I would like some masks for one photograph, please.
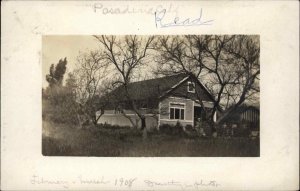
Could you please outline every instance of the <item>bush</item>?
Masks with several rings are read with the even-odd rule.
[[[161,132],[165,134],[172,135],[182,135],[184,134],[183,127],[180,123],[181,122],[177,122],[175,126],[173,125],[168,124],[164,124],[159,127],[160,131]]]
[[[186,131],[194,131],[196,129],[191,125],[186,125],[185,127]]]
[[[142,135],[142,131],[138,129],[134,129],[129,127],[130,126],[122,126],[106,124],[98,124],[96,127],[91,129],[92,133],[94,134],[94,138],[99,139],[101,139],[102,136],[106,136],[108,138],[116,138],[123,141],[137,137],[141,137]]]
[[[159,127],[160,132],[167,134],[171,134],[172,129],[172,125],[167,124],[163,124],[159,126]]]
[[[43,120],[46,120],[51,121],[57,123],[78,124],[77,112],[79,106],[75,101],[72,96],[72,94],[68,89],[61,87],[55,87],[57,88],[53,89],[48,88],[47,90],[43,91],[42,102],[42,114]]]
[[[214,127],[212,123],[208,121],[203,121],[201,125],[202,129],[203,128],[205,135],[210,137],[211,136],[212,136],[214,129]]]
[[[234,135],[236,137],[249,137],[250,133],[250,129],[248,127],[246,128],[239,127],[239,129],[238,127]]]
[[[97,127],[101,128],[114,130],[119,129],[131,129],[131,127],[127,126],[112,125],[107,123],[102,124],[101,122],[101,124],[97,124]]]
[[[250,129],[248,125],[243,123],[236,124],[228,123],[223,123],[225,124],[220,124],[217,129],[218,136],[223,137],[249,137],[250,133]],[[236,126],[235,127],[235,128],[232,127]]]
[[[158,135],[160,133],[157,128],[151,128],[148,132],[149,135]]]
[[[178,121],[174,127],[173,130],[173,134],[177,135],[181,135],[185,133],[184,132],[182,124]]]

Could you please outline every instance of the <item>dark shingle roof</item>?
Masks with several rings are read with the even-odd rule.
[[[131,98],[132,99],[136,100],[147,99],[157,99],[169,90],[174,86],[184,79],[187,78],[187,74],[178,74],[176,75],[168,76],[160,78],[153,79],[135,82],[130,83],[128,86],[128,91]],[[117,97],[126,99],[125,96],[125,87],[121,86],[112,91],[111,94],[116,95],[117,95]]]
[[[190,76],[189,74],[180,74],[174,75],[158,78],[147,80],[135,82],[128,84],[128,90],[131,100],[141,101],[142,104],[146,100],[149,105],[147,106],[151,108],[158,107],[159,100],[163,99],[169,95],[174,95],[178,97],[188,97],[192,99],[197,99],[194,94],[187,93],[186,88],[184,83],[185,81],[193,79],[194,76]],[[105,103],[107,107],[114,107],[114,103],[122,102],[125,104],[128,100],[126,96],[125,90],[124,86],[120,86],[114,90],[109,93],[109,94],[98,99],[100,103]],[[200,95],[204,101],[214,101],[214,98],[212,96],[198,80],[195,80],[199,86],[195,88],[198,89]]]

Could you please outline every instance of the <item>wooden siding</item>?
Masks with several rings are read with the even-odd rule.
[[[195,103],[191,100],[186,99],[182,98],[169,97],[161,101],[160,108],[160,120],[161,124],[169,123],[170,124],[176,123],[178,121],[182,123],[184,122],[193,123],[193,109],[194,111],[193,103]],[[172,119],[170,119],[170,103],[178,103],[186,105],[184,107],[185,112],[184,116],[185,116],[184,120]]]
[[[139,110],[141,114],[149,114],[158,113],[158,109],[153,109],[155,110],[149,109],[141,109]],[[117,111],[113,109],[109,110],[105,110],[104,113],[105,115],[120,114],[121,114],[120,111]],[[133,115],[137,114],[132,110],[124,110],[125,113],[130,115],[135,114]],[[100,111],[96,112],[96,115],[99,115],[100,113]]]
[[[249,107],[241,107],[239,108],[234,112],[222,121],[222,123],[238,123],[236,124],[242,123],[247,124],[249,127],[254,128],[259,128],[260,124],[260,113],[259,109],[251,106],[247,106]]]
[[[105,114],[99,119],[98,124],[104,124],[106,123],[111,125],[126,126],[132,127],[132,125],[129,119],[128,119],[122,114]],[[158,120],[151,116],[146,116],[146,128],[149,129],[153,128],[157,128],[158,124]],[[137,123],[138,127],[142,126],[141,125],[141,121],[138,116],[134,115],[130,115],[131,119]]]
[[[196,93],[194,93],[188,92],[188,83],[192,81],[188,79],[189,80],[187,80],[181,84],[171,92],[170,91],[169,96],[180,97],[184,97],[189,98],[193,100],[197,100],[198,98]],[[195,84],[195,88],[198,93],[198,95],[201,95],[201,99],[204,101],[208,101],[211,102],[213,101],[209,96],[205,89],[196,83]]]
[[[205,108],[213,108],[214,104],[213,102],[203,101],[203,104]],[[194,106],[200,107],[202,106],[198,103],[194,103]]]
[[[164,119],[160,120],[160,125],[167,124],[172,125],[176,125],[176,124],[178,121],[179,120],[171,120],[173,121],[167,120],[162,120]],[[179,121],[181,125],[184,126],[188,125],[192,125],[193,127],[193,121]]]
[[[260,114],[259,110],[251,108],[248,109],[241,113],[240,118],[242,121],[253,122],[259,122]]]

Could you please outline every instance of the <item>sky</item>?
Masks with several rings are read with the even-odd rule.
[[[67,69],[66,74],[74,69],[76,63],[76,59],[80,52],[85,52],[85,51],[98,49],[99,45],[96,39],[92,36],[69,36],[71,35],[65,36],[51,35],[43,36],[42,41],[42,69],[43,81],[42,86],[44,88],[48,86],[45,76],[49,73],[49,69],[52,64],[57,64],[59,60],[66,57],[68,62],[67,65]]]
[[[96,38],[91,35],[76,35],[72,36],[68,35],[47,35],[43,36],[42,43],[42,72],[43,80],[42,87],[45,88],[48,86],[48,82],[46,80],[46,75],[49,74],[49,69],[52,64],[57,64],[60,59],[64,59],[66,57],[68,62],[67,63],[67,70],[65,74],[65,79],[68,73],[74,70],[76,65],[77,58],[80,52],[87,52],[93,50],[100,49],[100,44]],[[142,74],[140,79],[148,79],[153,77],[150,71],[156,66],[152,59],[148,60],[148,62],[152,62],[146,67],[140,69],[138,74]],[[150,49],[148,52],[150,53]]]
[[[42,37],[42,74],[43,78],[42,87],[45,88],[48,86],[48,82],[46,80],[46,75],[49,74],[49,69],[52,64],[57,64],[60,59],[64,59],[66,57],[68,62],[67,65],[67,70],[65,74],[66,79],[67,74],[75,69],[77,57],[78,57],[80,52],[86,52],[92,50],[100,49],[100,45],[96,38],[90,35],[73,35],[75,36],[67,35],[47,35]],[[153,77],[150,70],[156,66],[154,62],[150,58],[149,62],[152,62],[146,67],[139,70],[139,74],[142,74],[143,79],[148,79]]]

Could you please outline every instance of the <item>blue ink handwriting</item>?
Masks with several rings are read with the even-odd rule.
[[[193,26],[208,25],[212,25],[214,20],[203,20],[202,15],[202,9],[201,7],[199,17],[195,18],[194,19],[190,18],[181,19],[180,17],[176,16],[173,20],[169,21],[170,22],[165,21],[166,11],[166,9],[164,9],[158,12],[155,12],[154,16],[155,18],[155,22],[156,28],[176,27],[182,26],[181,27]]]

